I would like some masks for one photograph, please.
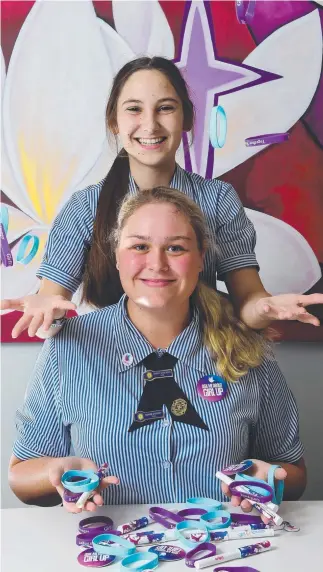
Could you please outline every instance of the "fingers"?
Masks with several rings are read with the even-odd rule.
[[[24,308],[22,299],[18,298],[19,299],[9,299],[1,300],[1,310],[6,310],[10,309],[12,310],[23,311],[23,307]]]
[[[55,301],[53,306],[55,309],[70,310],[74,310],[78,307],[74,303],[65,299]]]
[[[230,498],[232,506],[237,507],[241,504],[241,497],[236,496],[231,494],[231,493],[228,486],[224,483],[222,483],[221,486],[223,493]]]
[[[306,306],[309,305],[319,304],[323,304],[323,294],[311,294],[309,295],[300,295],[298,298],[298,303]]]
[[[54,315],[53,310],[49,310],[44,313],[44,315],[42,327],[44,331],[48,331],[53,321],[54,317]]]
[[[317,318],[311,314],[305,311],[303,314],[298,316],[297,320],[303,323],[310,324],[311,324],[314,326],[320,326],[320,322],[318,318]]]
[[[28,330],[28,335],[31,337],[35,336],[38,330],[41,326],[43,323],[44,317],[43,313],[39,313],[41,314],[38,314],[31,319]]]
[[[277,468],[279,469],[276,469],[274,474],[274,478],[278,480],[283,480],[287,477],[287,473],[285,469],[281,468]]]
[[[101,480],[100,485],[100,490],[102,490],[106,488],[110,485],[119,485],[120,482],[118,477],[114,476],[108,476]]]
[[[12,338],[17,338],[22,332],[28,328],[31,321],[32,317],[27,315],[23,315],[19,320],[14,327],[12,331]]]

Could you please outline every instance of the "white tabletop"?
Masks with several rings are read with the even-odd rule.
[[[78,531],[78,524],[81,519],[91,515],[90,513],[70,514],[60,507],[48,508],[5,509],[1,510],[2,524],[2,572],[81,572],[83,568],[76,560],[80,551],[75,542],[75,537]],[[323,501],[299,501],[297,502],[285,502],[280,506],[279,515],[301,529],[298,533],[281,531],[269,539],[275,548],[265,553],[249,557],[247,559],[228,562],[225,566],[250,566],[262,572],[323,572]],[[96,514],[109,516],[114,522],[115,526],[149,514],[147,505],[103,507]],[[190,570],[184,560],[175,562],[161,562],[158,568],[161,572],[186,572]],[[217,545],[220,552],[230,551],[238,547],[257,541],[245,540],[228,541]],[[104,569],[113,572],[120,569],[119,560]],[[159,524],[149,526],[147,530],[163,530]],[[163,505],[168,508],[183,508],[184,505]],[[213,572],[214,566],[203,569],[207,572]],[[148,550],[146,546],[139,551]]]

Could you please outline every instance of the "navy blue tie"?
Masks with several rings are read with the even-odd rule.
[[[163,417],[163,406],[165,404],[174,422],[175,421],[192,425],[208,431],[208,428],[196,411],[185,394],[176,382],[174,378],[173,369],[178,360],[166,352],[159,356],[157,352],[153,352],[142,361],[147,370],[144,375],[145,386],[137,408],[137,411],[134,416],[134,420],[128,431],[131,432],[144,426],[153,423]]]

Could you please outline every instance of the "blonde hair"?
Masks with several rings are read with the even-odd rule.
[[[199,280],[191,299],[199,311],[201,332],[202,331],[204,342],[216,364],[219,374],[228,381],[236,381],[252,368],[259,366],[267,353],[268,346],[265,338],[248,327],[234,315],[233,307],[227,299]],[[116,228],[111,233],[110,242],[114,252],[120,241],[120,235],[128,219],[142,206],[153,203],[164,203],[171,204],[188,219],[195,233],[199,250],[202,254],[210,245],[206,222],[202,212],[196,204],[182,192],[165,187],[154,187],[156,188],[139,191],[136,195],[127,195],[124,199],[118,212]]]

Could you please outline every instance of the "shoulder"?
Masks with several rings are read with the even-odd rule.
[[[81,209],[87,206],[94,207],[96,208],[99,196],[104,184],[104,179],[99,182],[95,184],[90,185],[83,189],[74,192],[68,202],[72,203],[77,208]]]
[[[100,339],[105,341],[106,344],[113,338],[115,329],[115,322],[118,317],[118,303],[105,308],[94,310],[86,314],[68,319],[59,333],[51,339],[60,345],[64,345],[68,341],[80,342],[82,344],[87,344],[99,343]]]
[[[196,173],[191,173],[181,168],[181,177],[183,186],[190,185],[197,201],[206,208],[213,211],[216,209],[223,207],[223,203],[235,205],[241,205],[240,200],[234,188],[231,184],[216,178],[212,179],[207,179]],[[182,189],[185,193],[185,188]]]

